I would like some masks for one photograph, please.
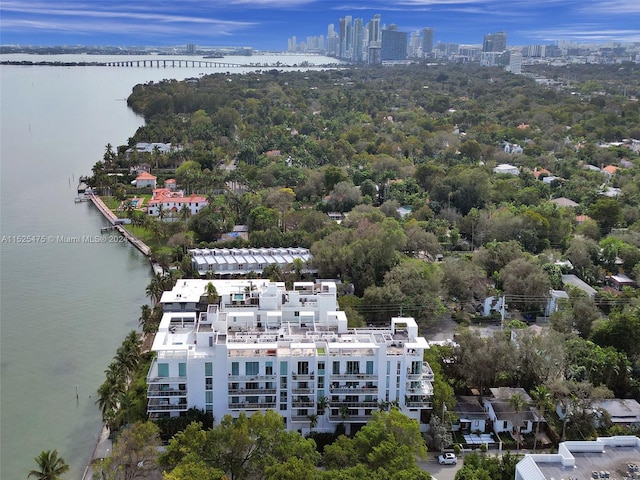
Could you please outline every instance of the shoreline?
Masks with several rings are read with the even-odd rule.
[[[81,480],[93,480],[93,465],[95,461],[109,456],[112,449],[112,442],[109,436],[109,429],[103,424],[96,446],[90,459],[84,470]]]
[[[117,223],[117,217],[104,203],[98,195],[92,194],[88,196],[92,203],[111,225],[135,247],[139,251],[149,259],[153,272],[156,272],[155,264],[151,260],[151,248],[129,232],[121,225]],[[91,456],[84,470],[81,480],[93,480],[93,466],[95,462],[109,456],[113,446],[109,430],[103,422],[102,427],[95,447]]]
[[[137,249],[146,256],[150,258],[151,254],[151,248],[143,242],[126,230],[122,225],[117,222],[118,219],[114,213],[107,207],[99,196],[92,193],[88,197],[94,205],[117,231],[122,235]]]

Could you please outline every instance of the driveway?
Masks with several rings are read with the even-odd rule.
[[[459,456],[457,465],[439,465],[436,457],[433,457],[433,453],[429,453],[429,457],[428,461],[419,461],[418,464],[422,469],[430,473],[434,479],[441,480],[454,480],[456,472],[462,468],[464,464],[463,458]]]

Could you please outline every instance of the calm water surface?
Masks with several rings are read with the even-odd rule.
[[[78,175],[90,174],[92,165],[102,158],[107,142],[115,146],[126,143],[143,121],[126,107],[125,99],[135,84],[171,78],[195,77],[203,73],[214,73],[214,69],[182,68],[30,67],[0,66],[0,234],[4,241],[0,245],[0,479],[22,479],[36,466],[33,459],[42,450],[56,449],[72,467],[68,479],[80,479],[94,448],[101,429],[95,391],[103,380],[105,369],[126,334],[136,327],[141,305],[147,302],[144,293],[151,272],[147,260],[127,243],[66,243],[50,240],[50,236],[95,236],[106,222],[90,203],[74,204]],[[4,55],[0,60],[108,61],[103,56],[54,56]],[[282,61],[291,64],[306,60],[324,64],[334,60],[320,57],[294,59],[274,56],[227,58],[233,63]],[[46,242],[14,243],[14,236],[45,236]],[[235,68],[234,73],[246,72],[250,68]]]

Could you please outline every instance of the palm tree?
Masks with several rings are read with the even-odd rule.
[[[531,396],[536,407],[540,413],[540,417],[536,425],[536,434],[535,434],[533,451],[535,453],[537,445],[537,439],[539,432],[540,424],[540,420],[544,418],[544,414],[546,409],[550,404],[551,398],[551,393],[548,388],[544,385],[540,385],[531,391]]]
[[[154,304],[157,304],[160,300],[164,291],[163,286],[164,280],[161,274],[157,273],[146,288],[146,296],[152,300]]]
[[[58,456],[57,450],[49,451],[42,451],[38,456],[34,458],[35,462],[38,464],[39,470],[31,470],[28,475],[28,477],[34,476],[37,480],[60,480],[62,474],[66,473],[70,468],[63,458]]]
[[[323,396],[319,398],[318,403],[318,410],[320,414],[320,415],[324,415],[325,411],[329,404],[329,399],[325,396]]]
[[[317,426],[318,422],[318,415],[316,414],[312,414],[307,416],[310,426],[310,431],[314,431],[312,430]]]
[[[207,302],[209,304],[214,304],[218,302],[219,296],[219,295],[216,288],[213,284],[212,282],[208,282],[206,286]]]
[[[515,393],[510,397],[509,402],[510,406],[515,410],[516,414],[519,414],[527,404],[521,394]],[[520,450],[520,432],[516,431],[516,435],[517,449]],[[514,427],[517,431],[517,424],[518,420],[517,417],[514,421]]]
[[[144,333],[149,333],[149,327],[150,321],[152,317],[152,310],[150,306],[145,304],[141,306],[141,315],[139,319],[139,325]]]

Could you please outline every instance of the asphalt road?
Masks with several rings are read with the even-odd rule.
[[[434,480],[453,480],[457,471],[463,467],[464,461],[462,457],[458,457],[458,461],[457,465],[439,465],[436,459],[431,452],[430,455],[429,461],[421,462],[419,460],[418,464],[422,469],[430,473]]]

